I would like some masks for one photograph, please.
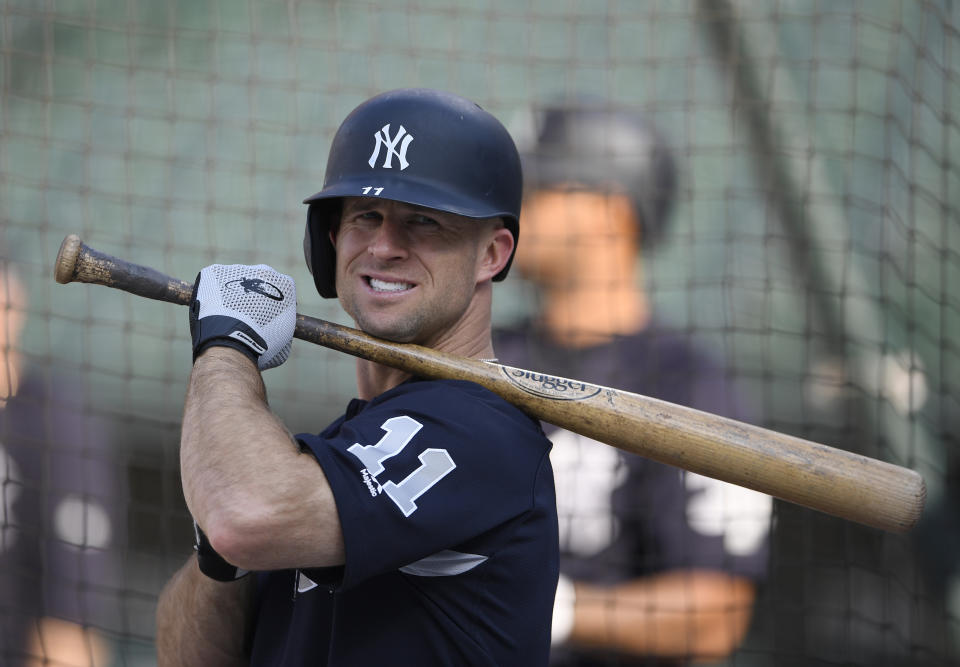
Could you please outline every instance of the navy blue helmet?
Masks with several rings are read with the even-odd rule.
[[[308,207],[304,246],[305,257],[320,295],[327,298],[335,297],[335,251],[328,232],[339,219],[341,197],[354,196],[378,197],[479,219],[501,217],[516,243],[523,187],[520,157],[510,134],[498,120],[475,103],[453,94],[430,89],[400,89],[377,95],[356,107],[341,124],[332,142],[322,190],[303,201]],[[493,280],[505,279],[513,257]]]
[[[677,183],[677,169],[670,149],[662,136],[643,115],[624,108],[613,108],[593,99],[563,103],[550,103],[533,108],[527,121],[517,132],[527,186],[531,190],[543,188],[568,188],[621,192],[630,197],[637,214],[644,246],[649,248],[662,236],[673,206]]]

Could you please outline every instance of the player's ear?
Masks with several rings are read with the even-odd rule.
[[[484,241],[478,260],[478,282],[483,282],[491,279],[502,271],[512,256],[515,245],[513,234],[503,226],[502,221],[490,222],[491,228],[483,237]]]

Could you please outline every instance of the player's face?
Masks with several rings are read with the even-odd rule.
[[[512,236],[493,220],[480,221],[434,210],[376,198],[345,198],[339,226],[331,235],[337,254],[336,286],[341,304],[360,329],[378,337],[436,347],[447,338],[455,338],[459,330],[470,326],[474,296],[479,284],[489,281],[502,265],[499,255],[503,253],[503,234],[510,238],[507,242],[512,249]]]
[[[597,261],[605,262],[605,253],[616,252],[622,247],[633,248],[624,245],[625,237],[636,229],[628,199],[621,195],[582,190],[539,190],[526,197],[523,203],[521,225],[524,241],[518,246],[515,263],[524,276],[537,283],[558,288],[573,287],[580,283],[584,263],[587,257],[598,257]]]

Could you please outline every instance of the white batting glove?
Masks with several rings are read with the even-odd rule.
[[[296,291],[293,279],[262,264],[253,266],[213,264],[201,270],[196,279],[190,311],[190,325],[195,360],[204,349],[211,346],[228,346],[245,353],[263,370],[280,365],[289,357],[296,321]]]
[[[551,645],[556,646],[566,642],[573,630],[575,618],[575,588],[573,582],[566,576],[560,573],[556,591],[552,622]]]

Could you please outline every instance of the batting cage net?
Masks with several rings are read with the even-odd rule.
[[[960,488],[958,484],[960,285],[960,8],[950,0],[760,0],[670,2],[498,0],[286,1],[0,0],[0,274],[2,365],[0,376],[0,614],[0,664],[154,665],[154,611],[160,588],[192,551],[193,532],[178,478],[180,419],[192,357],[186,309],[99,286],[54,282],[54,261],[63,238],[73,232],[92,248],[191,282],[208,263],[267,263],[296,279],[300,312],[351,325],[336,301],[319,298],[301,252],[307,197],[321,189],[331,136],[352,108],[375,93],[401,87],[438,87],[470,98],[505,122],[524,156],[528,184],[515,267],[493,291],[498,354],[504,363],[652,395],[914,469],[926,479],[927,503],[919,525],[903,534],[870,528],[670,468],[661,469],[570,433],[552,431],[565,576],[597,589],[679,575],[691,594],[645,602],[646,621],[616,621],[629,598],[607,605],[608,629],[585,650],[573,632],[555,651],[570,664],[654,664],[661,649],[668,657],[734,665],[947,665],[960,656]],[[264,374],[272,406],[294,432],[319,432],[355,394],[354,358],[297,340],[289,362]],[[696,593],[691,572],[722,572],[730,590],[707,611],[685,612]],[[681,648],[666,646],[665,616],[688,623]]]

